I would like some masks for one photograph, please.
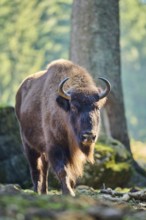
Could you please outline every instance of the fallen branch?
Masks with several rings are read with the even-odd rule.
[[[102,189],[101,188],[100,193],[105,194],[109,194],[113,196],[122,196],[125,194],[120,192],[115,191],[110,188],[106,188],[108,189]]]
[[[130,198],[128,194],[129,193],[123,193],[115,191],[110,188],[105,189],[105,188],[99,191],[101,192],[99,193],[104,194],[103,197],[104,199],[108,199],[108,200],[116,202],[114,201],[128,201]]]
[[[146,190],[136,191],[138,192],[133,192],[123,193],[115,191],[110,188],[105,189],[105,188],[99,191],[101,192],[99,193],[104,194],[103,197],[103,198],[107,199],[111,201],[125,201],[123,202],[127,201],[132,200],[132,199],[144,201],[146,202]]]
[[[131,199],[130,198],[128,194],[126,194],[121,197],[113,197],[110,195],[103,195],[103,198],[109,200],[113,202],[127,202]]]
[[[146,190],[140,190],[142,191],[134,192],[130,192],[128,193],[130,197],[136,199],[134,200],[139,200],[146,201]]]

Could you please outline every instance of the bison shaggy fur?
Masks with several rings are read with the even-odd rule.
[[[16,97],[16,113],[20,127],[20,131],[25,153],[28,160],[31,175],[35,191],[39,193],[47,193],[48,185],[48,172],[49,168],[53,169],[60,182],[63,193],[68,194],[75,195],[74,190],[77,178],[83,175],[83,167],[86,161],[93,163],[94,159],[93,156],[94,146],[98,136],[100,124],[100,110],[106,101],[106,97],[110,89],[101,96],[101,90],[97,88],[93,79],[85,69],[69,61],[60,59],[49,64],[46,70],[38,72],[26,78],[19,87]]]

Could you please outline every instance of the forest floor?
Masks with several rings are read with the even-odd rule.
[[[5,185],[0,184],[0,220],[47,220],[51,219],[56,220],[146,220],[146,188],[127,188],[123,189],[119,188],[114,189],[106,188],[106,186],[102,189],[97,190],[87,186],[82,185],[76,188],[76,197],[67,196],[63,196],[60,191],[50,189],[47,195],[39,195],[35,193],[31,190],[23,190],[20,186],[11,184]],[[141,142],[132,142],[132,150],[134,157],[139,163],[143,168],[146,168],[146,144],[142,144]]]
[[[102,220],[146,220],[146,191],[141,190],[136,192],[129,192],[129,189],[121,190],[122,189],[117,189],[114,191],[110,189],[95,190],[92,188],[85,186],[78,186],[76,190],[76,197],[66,196],[62,196],[60,191],[52,190],[49,191],[48,195],[38,195],[30,190],[22,190],[19,186],[15,185],[0,185],[0,220],[45,220],[49,219],[66,220],[95,220],[93,219]]]

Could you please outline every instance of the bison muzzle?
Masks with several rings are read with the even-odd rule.
[[[75,195],[74,190],[77,178],[83,175],[83,167],[86,161],[93,163],[94,161],[93,155],[95,143],[98,137],[100,124],[100,110],[106,101],[106,98],[110,91],[110,84],[105,78],[98,78],[104,82],[106,86],[105,90],[97,88],[91,76],[85,69],[66,60],[58,60],[51,63],[46,70],[34,74],[26,78],[22,83],[16,95],[16,113],[20,127],[20,131],[25,153],[28,160],[31,175],[35,191],[39,193],[47,193],[48,187],[48,171],[51,167],[61,183],[62,192],[65,194]]]

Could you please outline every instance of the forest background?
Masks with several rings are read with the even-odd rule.
[[[5,0],[0,0],[0,28],[2,32],[0,36],[0,106],[14,106],[15,100],[15,95],[19,85],[24,78],[30,74],[46,68],[47,64],[54,59],[63,58],[69,59],[70,28],[71,20],[71,12],[72,0],[45,0],[41,1],[37,0],[26,0],[22,1],[18,0],[13,1]],[[146,21],[145,17],[146,13],[146,5],[139,0],[124,0],[120,2],[120,22],[121,40],[120,38],[121,50],[122,78],[127,119],[130,136],[130,138],[137,141],[146,142],[146,112],[145,108],[146,104],[146,48],[145,44],[146,34]]]

